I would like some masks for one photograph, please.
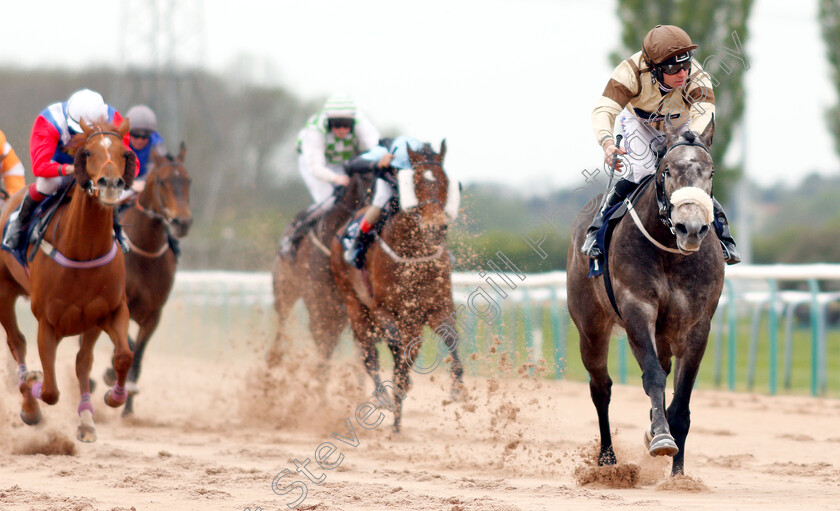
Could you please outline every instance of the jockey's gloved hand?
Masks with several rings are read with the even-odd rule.
[[[377,164],[378,168],[382,169],[390,167],[390,165],[395,155],[389,152],[384,155],[380,159]]]
[[[603,146],[605,163],[616,171],[620,171],[623,166],[621,159],[617,156],[627,154],[626,150],[616,145],[614,141],[610,138],[605,140]]]

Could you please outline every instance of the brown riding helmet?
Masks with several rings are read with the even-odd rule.
[[[647,33],[644,39],[642,48],[645,62],[651,67],[659,64],[677,55],[696,49],[697,45],[692,43],[691,39],[685,31],[677,26],[669,25],[657,25]]]

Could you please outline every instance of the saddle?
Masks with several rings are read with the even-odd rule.
[[[655,174],[651,174],[643,179],[632,193],[624,200],[608,209],[604,214],[603,224],[596,234],[596,242],[601,251],[602,256],[598,259],[590,258],[588,278],[604,275],[604,284],[608,297],[613,308],[621,319],[616,303],[609,272],[609,249],[612,234],[619,221],[628,213],[627,202],[634,205],[645,190],[654,180]]]
[[[71,200],[72,195],[70,192],[75,184],[75,179],[58,193],[47,197],[37,205],[24,228],[24,242],[19,249],[14,250],[3,244],[1,248],[11,253],[23,268],[28,268],[28,264],[35,256],[48,226],[60,205]],[[8,228],[9,220],[3,225],[3,238]],[[35,247],[28,259],[26,254],[30,246]]]

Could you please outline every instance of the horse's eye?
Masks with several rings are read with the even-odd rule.
[[[91,156],[91,152],[88,150],[84,150],[83,153],[85,157],[89,157]]]

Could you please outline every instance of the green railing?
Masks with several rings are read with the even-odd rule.
[[[726,283],[712,326],[709,343],[698,379],[698,386],[760,392],[809,392],[813,395],[840,394],[840,329],[828,324],[828,313],[840,300],[840,293],[828,291],[829,282],[840,281],[840,265],[766,266],[738,266],[727,268]],[[464,314],[459,351],[468,374],[490,376],[506,374],[548,378],[587,379],[577,348],[577,334],[566,309],[565,274],[561,272],[523,275],[510,272],[491,281],[476,274],[453,274],[453,286],[456,302],[466,304],[479,288],[496,302],[500,317],[491,323],[471,313]],[[218,272],[179,272],[161,327],[180,339],[178,345],[225,343],[228,338],[259,334],[270,339],[277,328],[269,274]],[[617,383],[639,382],[640,371],[623,334],[617,333],[610,354],[610,371]],[[305,332],[305,309],[298,303],[295,322],[301,333]],[[356,351],[347,333],[339,351],[348,356]],[[424,343],[421,356],[433,361],[435,343]],[[382,356],[383,366],[390,357]],[[784,289],[796,285],[800,290]]]

